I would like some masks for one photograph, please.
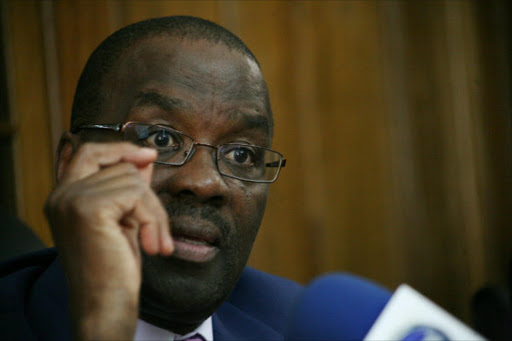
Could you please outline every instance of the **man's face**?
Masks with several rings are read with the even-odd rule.
[[[268,192],[268,185],[241,181],[219,175],[210,148],[198,146],[191,159],[181,167],[155,164],[152,186],[168,213],[176,250],[172,257],[144,256],[141,302],[142,317],[157,324],[166,324],[165,319],[170,319],[175,323],[200,322],[212,313],[231,291],[245,265],[263,216]],[[106,79],[102,89],[106,99],[102,109],[106,114],[99,123],[123,123],[127,121],[166,125],[190,136],[199,142],[214,145],[237,142],[269,147],[271,142],[271,118],[267,109],[266,92],[263,78],[256,64],[245,56],[222,45],[203,41],[178,41],[165,36],[140,42],[121,57],[119,63]]]

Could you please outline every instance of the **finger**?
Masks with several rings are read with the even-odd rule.
[[[146,166],[142,168],[138,168],[131,163],[126,162],[122,162],[117,164],[103,169],[83,179],[84,186],[95,186],[116,187],[122,185],[114,183],[110,184],[108,182],[124,176],[130,177],[133,176],[139,176],[139,180],[149,185],[151,184],[151,180],[153,171],[153,163],[151,163]]]
[[[125,223],[128,221],[137,221],[137,231],[140,230],[141,244],[146,251],[151,254],[158,253],[165,255],[170,255],[174,250],[167,214],[158,198],[150,187],[148,181],[143,179],[143,175],[131,164],[124,162],[99,171],[79,182],[72,184],[76,186],[80,185],[82,193],[88,196],[93,202],[97,198],[103,198],[102,201],[107,197],[112,197],[114,192],[123,198],[124,203],[128,204],[131,202],[127,197],[131,194],[123,193],[123,189],[127,191],[131,191],[135,194],[140,193],[140,203],[134,203],[134,208],[129,205],[117,212],[121,212],[125,209],[129,216],[113,217],[115,219],[120,219],[127,227],[134,225]],[[154,223],[143,213],[147,211],[151,213],[155,219]],[[146,171],[147,176],[151,176],[152,164],[149,164]],[[106,202],[101,206],[105,207],[110,203]]]
[[[138,234],[139,226],[138,222],[134,219],[130,217],[127,217],[121,221],[121,225],[123,226],[122,231],[129,243],[130,247],[132,251],[135,256],[135,259],[140,260],[140,249],[138,239]]]
[[[159,249],[158,233],[157,232],[158,230],[155,225],[149,224],[145,224],[140,227],[139,235],[140,233],[140,241],[142,249],[149,255],[154,255],[158,253]]]
[[[86,177],[97,172],[101,169],[115,164],[121,162],[126,162],[134,164],[138,168],[143,169],[156,160],[157,154],[155,150],[148,148],[142,148],[129,143],[110,143],[106,144],[92,143],[85,143],[78,151],[76,155],[69,164],[68,168],[63,177],[62,183],[69,183]]]
[[[171,236],[169,223],[168,222],[167,226],[162,226],[161,230],[160,231],[160,240],[161,244],[160,247],[160,251],[162,255],[171,255],[174,251],[174,244]]]
[[[134,187],[141,185],[149,186],[142,177],[138,169],[132,164],[124,162],[101,170],[85,178],[66,185],[61,184],[52,194],[51,197],[58,197],[67,193],[82,193],[79,195],[89,198],[84,202],[89,206],[96,207],[95,202],[96,198],[102,195],[109,195],[108,191],[117,191],[127,186]],[[108,208],[108,202],[106,205],[103,209]],[[135,190],[137,193],[141,191]],[[66,201],[73,199],[69,198]]]
[[[155,223],[141,226],[140,236],[141,240],[140,240],[143,250],[150,254],[158,253],[164,255],[170,255],[174,251],[174,247],[170,233],[169,218],[162,204],[152,190],[142,198],[144,205],[140,207],[145,209],[144,213],[149,212],[155,217]],[[136,211],[134,216],[142,212]],[[144,219],[141,215],[138,219]]]
[[[81,197],[81,202],[90,204],[88,205],[83,204],[80,215],[94,221],[88,232],[113,238],[119,233],[123,233],[129,240],[130,245],[139,245],[138,236],[140,236],[140,247],[147,253],[153,255],[158,253],[167,254],[173,251],[167,248],[161,249],[162,242],[160,240],[163,229],[169,229],[167,216],[159,200],[149,186],[141,181],[140,176],[121,175],[106,182],[106,186],[94,186],[88,187]],[[102,207],[102,215],[97,215],[98,207]],[[136,231],[130,234],[129,231]]]
[[[157,212],[160,218],[158,219],[163,223],[159,227],[160,254],[164,255],[171,255],[174,251],[174,244],[171,235],[170,230],[171,232],[170,220],[168,215],[161,202],[155,194],[154,197],[157,201],[160,207],[160,208]]]
[[[152,176],[154,168],[154,164],[152,163],[150,163],[144,167],[139,167],[138,170],[140,175],[145,182],[149,185],[151,184]]]
[[[89,187],[93,188],[98,187],[99,189],[104,188],[112,188],[119,187],[123,185],[123,183],[119,183],[120,178],[125,178],[126,182],[130,182],[129,179],[131,179],[134,183],[141,182],[145,182],[143,179],[139,170],[136,166],[130,163],[126,162],[122,162],[112,166],[102,169],[97,172],[92,174],[85,178],[81,180],[85,187]],[[124,182],[125,185],[129,185],[129,183]]]
[[[123,203],[128,205],[120,210],[130,212],[121,219],[125,220],[128,216],[131,221],[137,221],[139,230],[141,247],[149,254],[154,254],[159,253],[163,255],[168,255],[172,254],[174,247],[170,233],[169,218],[161,202],[147,183],[142,183],[140,174],[135,175],[128,173],[101,180],[94,186],[90,186],[92,192],[94,187],[98,192],[94,196],[102,196],[101,191],[110,194],[115,193],[120,196],[126,197],[131,195],[131,193],[122,194],[120,189],[135,193],[141,192],[137,199],[132,208],[129,200],[123,198]],[[103,194],[104,198],[107,195]]]
[[[75,164],[71,167],[72,171],[65,181],[70,182],[83,176],[90,172],[94,172],[79,182],[75,181],[72,185],[81,187],[80,191],[90,197],[110,197],[115,202],[123,198],[112,219],[119,221],[126,218],[128,211],[139,224],[137,230],[140,234],[140,242],[143,249],[150,254],[160,253],[167,256],[173,252],[173,244],[170,232],[167,214],[159,200],[149,186],[152,174],[154,157],[148,158],[137,155],[142,149],[135,146],[123,144],[117,144],[116,148],[111,148],[114,144],[106,145],[90,144],[76,157]],[[128,194],[123,192],[123,188],[127,191],[131,191],[135,194],[139,193],[144,186],[144,198],[137,204],[132,204]],[[78,169],[78,165],[90,166],[89,170]],[[151,163],[140,167],[142,158]],[[115,161],[121,162],[102,168],[101,167]],[[138,160],[138,165],[126,161]],[[118,193],[120,197],[111,197],[113,193]],[[103,208],[113,203],[105,202]],[[113,151],[119,152],[112,157]],[[146,212],[152,212],[152,216],[147,214]],[[124,152],[124,157],[118,156]],[[150,149],[151,155],[155,152]]]
[[[121,163],[105,169],[100,172],[94,174],[84,181],[84,191],[88,191],[91,195],[91,191],[98,191],[107,192],[115,190],[125,187],[138,186],[142,180],[149,187],[148,183],[142,179],[143,175],[131,164],[125,163]],[[149,190],[150,191],[144,199],[149,211],[155,214],[157,221],[162,222],[156,226],[159,235],[154,237],[159,241],[158,250],[163,254],[169,255],[175,250],[170,232],[168,216],[160,201],[153,191]],[[151,235],[151,227],[143,229],[148,231],[141,233],[145,241],[147,239],[148,244],[153,245],[153,238]],[[150,177],[153,164],[149,164],[147,172]]]

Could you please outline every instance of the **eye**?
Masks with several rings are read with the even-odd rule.
[[[253,166],[255,161],[255,153],[253,149],[248,146],[238,145],[228,147],[223,154],[223,158],[227,161],[234,164],[248,166]]]
[[[160,129],[150,133],[145,142],[148,146],[153,147],[159,149],[180,149],[180,143],[179,139],[177,135],[171,132],[164,129]]]

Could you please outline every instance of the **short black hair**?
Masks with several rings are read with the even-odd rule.
[[[83,124],[90,123],[100,115],[103,96],[101,92],[103,80],[125,51],[142,40],[163,35],[184,40],[205,40],[215,43],[221,43],[230,49],[241,53],[254,61],[259,66],[257,59],[245,44],[234,34],[220,25],[204,19],[190,16],[168,16],[166,17],[154,18],[135,23],[120,29],[105,39],[94,51],[89,58],[79,79],[76,89],[72,108],[71,125],[71,132]],[[267,109],[272,121],[272,114],[266,86],[264,84],[267,100]]]

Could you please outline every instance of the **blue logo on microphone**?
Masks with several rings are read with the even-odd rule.
[[[401,341],[450,341],[446,334],[438,329],[431,327],[427,326],[423,326],[419,325],[421,326],[416,326],[410,329],[401,339]]]

